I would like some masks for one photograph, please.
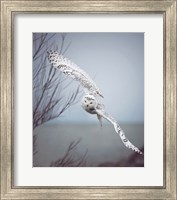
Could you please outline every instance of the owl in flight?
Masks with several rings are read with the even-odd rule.
[[[47,52],[48,54],[48,58],[49,62],[53,65],[53,67],[59,70],[65,74],[66,75],[79,82],[79,83],[83,88],[86,94],[85,95],[82,99],[81,101],[81,105],[84,110],[91,114],[96,114],[98,119],[102,127],[102,118],[106,119],[108,121],[113,125],[115,130],[119,135],[121,139],[125,146],[140,154],[142,154],[142,152],[127,139],[123,131],[115,119],[105,111],[104,106],[104,105],[99,102],[98,97],[103,97],[103,96],[100,90],[95,83],[86,72],[79,67],[74,63],[68,59],[59,54],[57,51],[53,51],[51,50]]]

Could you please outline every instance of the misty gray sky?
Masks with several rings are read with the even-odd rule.
[[[65,44],[66,45],[71,42],[70,46],[64,55],[71,60],[90,75],[101,90],[104,97],[103,99],[100,98],[101,102],[104,103],[106,111],[112,115],[118,122],[129,123],[144,123],[144,33],[67,33]],[[81,108],[80,103],[78,103],[70,108],[65,112],[62,115],[57,121],[63,123],[78,123],[98,123],[97,120],[96,115],[91,115],[87,113]],[[76,81],[67,89],[71,92],[77,87],[78,83]],[[61,40],[59,36],[55,42],[54,49],[57,44],[60,50]]]

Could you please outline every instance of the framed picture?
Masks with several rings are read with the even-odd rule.
[[[114,167],[144,167],[144,156],[135,146],[128,141],[123,130],[120,130],[120,138],[119,140],[116,133],[118,126],[116,120],[106,111],[106,107],[110,107],[111,111],[116,116],[120,115],[119,120],[124,122],[125,129],[130,129],[133,136],[137,138],[140,148],[143,148],[144,130],[144,33],[92,32],[72,32],[62,33],[58,32],[56,33],[33,33],[33,52],[34,56],[33,63],[33,105],[34,111],[33,115],[34,143],[33,150],[34,154],[33,159],[33,167],[40,167],[107,167],[105,166]],[[76,55],[83,59],[83,65],[92,61],[92,63],[82,69],[64,56],[75,58]],[[95,87],[97,79],[105,89],[104,95],[109,97],[110,103],[107,99],[106,106],[103,105],[103,98],[101,94],[101,90]],[[94,81],[84,70],[96,73]],[[54,59],[59,55],[60,60],[59,65],[55,67]],[[55,51],[51,49],[56,47],[51,43],[58,44],[59,48]],[[38,50],[42,43],[46,44],[47,40],[48,45]],[[96,58],[103,61],[99,64],[95,63]],[[39,62],[43,63],[39,72]],[[87,99],[91,98],[90,104],[87,104]],[[130,55],[129,59],[125,58],[125,54]],[[105,57],[109,58],[107,63],[103,58]],[[99,92],[99,95],[94,95],[94,91]],[[110,124],[104,122],[102,118],[107,120]],[[41,51],[47,52],[39,56]],[[51,81],[45,78],[51,76]],[[86,94],[83,93],[82,88],[86,90]],[[124,115],[126,109],[129,115]],[[130,148],[124,149],[124,144]],[[68,67],[68,69],[62,68],[63,65]],[[94,110],[94,101],[97,105]],[[132,162],[130,161],[132,157],[135,157]],[[40,88],[48,84],[48,87]],[[49,64],[53,62],[53,67]],[[92,110],[88,110],[90,105]],[[83,112],[83,107],[87,113]],[[100,120],[101,126],[97,122]],[[45,37],[44,41],[40,39]],[[131,134],[126,136],[130,138]],[[109,89],[111,84],[112,90]],[[123,105],[127,100],[127,104]],[[130,132],[125,130],[127,134]],[[117,103],[118,98],[120,103]],[[49,61],[45,59],[48,57]],[[47,110],[46,114],[43,113]],[[52,143],[53,149],[50,143]]]
[[[176,200],[176,43],[176,1],[53,1],[1,1],[1,145],[1,199],[172,199]]]

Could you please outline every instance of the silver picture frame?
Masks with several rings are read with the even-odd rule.
[[[101,1],[97,0],[93,1],[77,1],[73,0],[59,1],[45,1],[41,0],[37,1],[11,1],[1,0],[1,81],[0,89],[1,88],[1,146],[0,150],[1,154],[1,199],[56,199],[131,199],[149,199],[174,200],[177,198],[176,194],[177,180],[176,174],[177,170],[176,154],[177,150],[176,129],[177,125],[176,114],[176,83],[177,79],[176,66],[177,45],[176,38],[176,12],[176,0],[141,0],[123,1],[119,0]],[[13,20],[15,15],[21,13],[25,14],[30,13],[89,13],[103,13],[107,14],[114,13],[123,13],[128,14],[132,13],[141,14],[159,14],[159,13],[163,14],[164,37],[163,44],[163,55],[164,53],[163,66],[164,71],[163,78],[164,83],[163,86],[164,117],[163,121],[164,133],[164,175],[163,186],[149,186],[145,187],[125,186],[117,187],[113,186],[97,187],[92,186],[86,187],[71,187],[35,186],[25,187],[27,186],[14,186],[13,182],[14,170],[13,166],[14,158],[14,128],[14,66],[14,50],[13,45],[15,38],[13,32]]]

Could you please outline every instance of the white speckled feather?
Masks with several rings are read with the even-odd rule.
[[[96,85],[95,83],[86,72],[79,67],[74,63],[68,59],[59,54],[57,51],[52,51],[51,49],[48,53],[48,58],[50,63],[52,63],[55,68],[60,70],[61,71],[65,74],[74,79],[80,82],[80,83],[83,87],[85,89],[88,91],[88,94],[91,94],[95,96],[99,96],[103,97],[100,90]]]

